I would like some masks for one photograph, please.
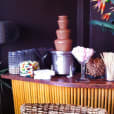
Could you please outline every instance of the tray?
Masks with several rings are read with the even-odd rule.
[[[21,105],[20,111],[21,109],[21,114],[108,114],[105,109],[98,108],[94,108],[90,107],[91,108],[78,106],[67,104],[41,104],[35,103],[37,104],[25,104]]]

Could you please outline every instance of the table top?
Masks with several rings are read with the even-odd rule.
[[[113,82],[107,81],[103,79],[97,79],[86,81],[79,81],[80,73],[77,74],[69,78],[65,76],[51,76],[53,77],[49,80],[35,80],[32,78],[23,77],[18,75],[6,74],[2,74],[1,77],[3,79],[18,80],[23,81],[27,81],[37,83],[47,84],[52,85],[66,87],[81,88],[114,88],[114,80]]]

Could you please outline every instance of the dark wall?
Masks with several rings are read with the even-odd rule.
[[[10,0],[12,1],[6,0],[1,0],[0,3],[0,21],[5,20],[10,20],[15,22],[20,28],[21,34],[19,39],[15,42],[11,43],[7,43],[1,46],[1,50],[2,56],[1,54],[3,61],[3,65],[5,60],[6,63],[7,59],[7,52],[10,50],[15,50],[31,48],[46,47],[54,47],[54,45],[53,43],[56,38],[56,30],[58,26],[57,25],[57,16],[65,14],[69,16],[69,22],[70,20],[69,27],[72,31],[71,36],[71,38],[75,44],[76,40],[76,17],[76,1],[74,0]]]

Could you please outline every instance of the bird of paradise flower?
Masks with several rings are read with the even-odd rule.
[[[108,21],[110,17],[112,14],[113,12],[114,14],[114,0],[92,0],[92,2],[96,2],[97,3],[93,6],[96,10],[97,7],[99,13],[100,11],[101,13],[103,21],[104,20]],[[110,12],[104,13],[104,11],[106,7],[106,3],[110,3],[111,8],[110,6]]]

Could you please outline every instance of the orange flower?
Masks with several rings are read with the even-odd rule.
[[[110,17],[111,13],[105,13],[102,17],[103,20],[107,19],[105,20],[108,21]]]
[[[101,8],[101,13],[102,15],[105,9],[105,3],[102,3]]]

